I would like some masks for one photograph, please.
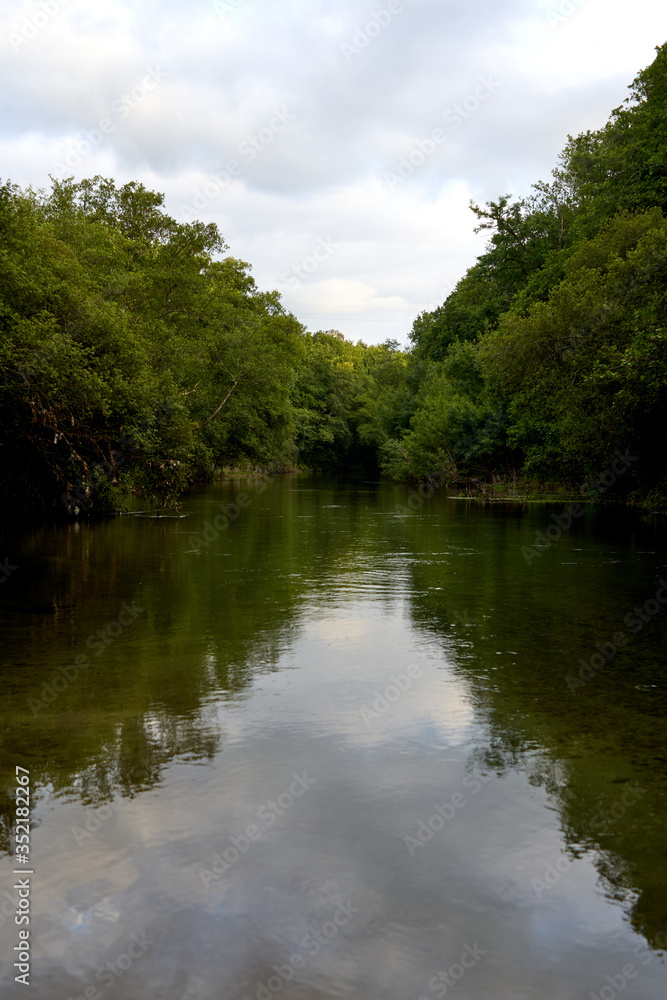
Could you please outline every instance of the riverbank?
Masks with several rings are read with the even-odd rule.
[[[667,514],[667,486],[664,491],[654,490],[645,495],[635,492],[628,494],[613,490],[613,483],[608,489],[602,484],[593,487],[574,484],[547,482],[524,478],[503,479],[495,477],[490,481],[467,479],[445,484],[442,488],[452,492],[447,493],[451,499],[462,499],[493,503],[513,502],[518,503],[614,503],[652,513]]]

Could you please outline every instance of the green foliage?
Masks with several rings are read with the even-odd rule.
[[[306,468],[339,472],[379,468],[392,477],[440,482],[522,474],[575,483],[606,469],[618,448],[641,456],[621,487],[636,502],[667,506],[667,219],[667,46],[661,46],[653,63],[634,80],[630,97],[601,130],[570,138],[550,181],[535,183],[531,197],[515,200],[508,193],[472,211],[489,244],[441,306],[415,319],[408,353],[391,340],[377,347],[350,343],[335,331],[308,334],[273,293],[258,290],[247,263],[225,255],[227,247],[214,224],[180,224],[165,213],[163,197],[136,182],[119,186],[107,178],[55,181],[49,194],[0,184],[0,467],[4,507],[100,514],[118,509],[134,492],[173,505],[184,487],[221,467]]]
[[[511,202],[509,195],[504,195],[496,202],[491,201],[485,209],[471,203],[471,208],[479,221],[476,232],[487,231],[491,233],[486,252],[459,282],[444,304],[432,312],[424,312],[415,320],[410,336],[418,355],[429,360],[442,361],[452,346],[460,341],[475,341],[497,325],[499,319],[523,294],[531,298],[541,293],[545,264],[554,258],[559,259],[570,240],[570,222],[573,214],[571,193],[565,189],[564,183],[557,177],[552,185],[536,185],[536,195],[529,201]]]
[[[117,509],[133,491],[161,504],[173,504],[190,480],[210,476],[213,466],[242,461],[271,467],[297,457],[293,442],[294,420],[290,392],[303,351],[303,330],[282,307],[276,293],[259,293],[243,261],[213,259],[226,248],[215,225],[180,224],[162,212],[163,197],[133,182],[117,189],[112,181],[97,177],[84,182],[55,182],[49,195],[37,195],[7,184],[0,188],[0,420],[2,428],[1,462],[5,506],[103,514]]]
[[[487,474],[500,458],[504,459],[506,447],[504,435],[505,418],[498,406],[487,398],[479,356],[470,343],[460,343],[454,346],[442,366],[433,366],[419,391],[416,408],[408,430],[397,440],[385,440],[381,450],[381,465],[384,472],[397,478],[424,479],[434,482],[452,482],[464,477]]]
[[[502,312],[509,306],[511,299],[499,284],[493,271],[482,258],[461,280],[443,305],[430,312],[422,312],[414,322],[410,337],[417,355],[421,358],[431,361],[442,361],[453,344],[459,341],[473,341],[495,325]]]
[[[306,352],[294,394],[294,403],[296,410],[296,441],[301,461],[311,469],[337,471],[357,468],[373,461],[365,442],[359,435],[359,398],[370,386],[365,354],[369,349],[360,344],[356,346],[344,340],[341,335],[319,331],[306,339]]]
[[[496,330],[478,348],[489,387],[502,400],[512,418],[511,441],[525,453],[525,471],[543,474],[557,470],[564,476],[578,478],[603,466],[616,447],[644,448],[654,435],[649,428],[664,426],[665,385],[664,343],[661,331],[667,320],[667,222],[656,208],[639,216],[618,215],[595,239],[581,243],[565,265],[565,278],[552,289],[548,301],[534,303],[525,314],[507,313]],[[663,467],[662,455],[655,455],[652,468]]]
[[[441,307],[416,319],[412,333],[414,356],[432,364],[416,395],[410,425],[382,444],[382,466],[393,476],[450,480],[463,475],[521,474],[576,483],[608,468],[617,448],[642,456],[618,489],[636,501],[649,497],[653,507],[667,503],[667,224],[663,212],[667,207],[667,46],[661,46],[653,64],[637,76],[625,106],[614,111],[605,129],[570,139],[550,182],[535,184],[531,198],[513,202],[508,194],[482,208],[472,205],[481,229],[491,233],[487,249]]]
[[[657,56],[653,63],[639,74],[630,88],[631,93],[622,106],[614,110],[607,125],[597,132],[587,132],[575,138],[570,137],[562,159],[565,171],[576,190],[581,208],[588,216],[605,219],[619,210],[641,211],[654,206],[667,210],[667,146],[664,139],[667,134],[667,44],[657,48]]]

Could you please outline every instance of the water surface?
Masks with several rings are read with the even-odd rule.
[[[226,481],[184,498],[181,518],[122,517],[99,524],[5,530],[1,550],[17,568],[0,588],[2,659],[2,829],[0,959],[2,997],[28,995],[12,980],[15,892],[10,837],[14,764],[29,768],[32,782],[31,996],[185,1000],[314,1000],[327,997],[403,1000],[449,996],[462,1000],[612,1000],[612,991],[639,1000],[665,997],[667,927],[665,610],[644,612],[666,575],[665,527],[658,519],[594,507],[529,565],[523,553],[560,507],[483,506],[438,495],[419,503],[398,485],[288,477]],[[596,669],[591,662],[620,629],[627,641]]]

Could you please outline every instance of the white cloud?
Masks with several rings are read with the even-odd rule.
[[[467,5],[439,0],[402,0],[387,17],[388,3],[359,5],[343,0],[333,9],[326,0],[213,0],[186,6],[172,2],[117,0],[49,0],[46,19],[36,3],[6,14],[0,26],[0,78],[5,104],[0,139],[5,174],[22,185],[46,186],[55,162],[107,120],[113,127],[71,169],[77,178],[101,173],[121,181],[137,179],[167,195],[167,208],[175,215],[206,186],[209,194],[198,199],[200,217],[219,223],[233,255],[249,260],[261,287],[284,287],[285,303],[311,328],[340,327],[351,339],[405,338],[417,313],[437,303],[465,271],[483,245],[467,207],[469,199],[484,200],[506,192],[525,194],[533,181],[547,177],[568,134],[601,126],[627,94],[627,86],[666,36],[664,6],[654,0],[635,0],[631,18],[621,0],[477,0]],[[340,245],[299,288],[281,286],[279,277],[310,254],[319,240],[330,238]],[[419,152],[438,128],[446,135],[419,164]],[[418,164],[398,184],[387,181],[405,162]],[[158,86],[139,94],[151,69],[163,77]],[[496,81],[475,104],[481,80]],[[240,169],[223,184],[220,180],[235,161]],[[289,119],[278,131],[276,112]]]

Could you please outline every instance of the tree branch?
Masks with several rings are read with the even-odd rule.
[[[200,430],[210,422],[218,414],[230,397],[236,387],[242,379],[244,377],[242,376],[236,380],[225,397],[219,405],[214,411],[204,422],[197,426],[196,430]]]

